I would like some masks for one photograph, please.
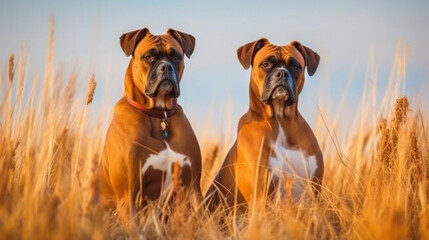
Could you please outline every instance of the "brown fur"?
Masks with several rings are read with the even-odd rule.
[[[156,154],[167,148],[160,127],[161,119],[152,117],[133,107],[123,98],[115,105],[113,118],[107,133],[100,172],[102,199],[102,204],[107,207],[116,207],[123,223],[128,224],[140,206],[136,204],[137,195],[142,196],[143,201],[158,198],[164,181],[162,171],[150,167],[142,177],[142,168],[150,154]],[[172,48],[182,55],[186,54],[189,58],[194,48],[195,39],[190,35],[169,29],[167,33],[159,36],[152,35],[147,29],[142,29],[125,34],[121,38],[121,46],[127,56],[132,55],[125,77],[125,95],[149,109],[159,108],[168,110],[172,108],[174,97],[168,94],[151,98],[145,95],[149,72],[151,65],[142,60],[141,56],[151,49],[156,49],[163,54]],[[176,113],[167,119],[169,126],[169,136],[166,141],[173,151],[189,156],[191,163],[191,167],[185,166],[182,170],[182,183],[200,195],[201,155],[196,137],[182,108],[178,107]],[[183,74],[184,63],[183,57],[175,66],[179,82]]]
[[[314,179],[316,189],[319,189],[323,176],[323,157],[315,136],[311,129],[298,110],[298,95],[302,90],[304,83],[304,65],[312,76],[319,62],[319,56],[310,49],[296,42],[283,46],[277,46],[270,44],[265,38],[245,45],[237,50],[239,60],[247,70],[253,62],[249,91],[250,104],[248,112],[242,116],[239,122],[237,139],[227,156],[213,184],[207,194],[212,210],[219,204],[223,202],[228,206],[252,204],[255,199],[257,204],[273,191],[273,183],[267,183],[266,173],[268,169],[269,159],[273,152],[273,144],[277,139],[280,124],[287,137],[288,146],[298,149],[306,156],[315,154],[318,167],[315,172]],[[274,101],[268,105],[261,102],[261,97],[264,86],[264,80],[267,74],[258,66],[271,55],[287,64],[292,56],[302,67],[296,78],[296,103],[289,106],[280,101]]]

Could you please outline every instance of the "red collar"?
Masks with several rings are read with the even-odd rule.
[[[173,101],[173,108],[169,110],[162,110],[154,108],[151,109],[147,108],[143,105],[135,101],[126,95],[124,95],[124,97],[129,104],[136,109],[141,111],[146,114],[152,117],[160,118],[161,119],[165,119],[174,115],[179,107],[177,103],[177,99],[176,97]]]

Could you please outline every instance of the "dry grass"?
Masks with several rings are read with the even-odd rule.
[[[301,201],[295,203],[278,199],[270,200],[266,208],[253,212],[247,217],[228,216],[222,222],[220,218],[224,213],[220,209],[213,215],[209,215],[195,198],[178,189],[174,189],[175,200],[173,204],[165,204],[162,200],[151,203],[140,214],[137,237],[153,239],[224,239],[405,239],[429,239],[429,169],[428,130],[427,121],[416,106],[411,110],[407,97],[396,97],[402,77],[392,77],[391,84],[383,101],[393,103],[380,106],[390,111],[375,110],[370,98],[364,98],[356,116],[359,120],[346,143],[338,141],[337,135],[343,135],[322,112],[316,124],[316,134],[323,149],[326,161],[325,179],[322,193],[317,200],[310,195]],[[9,70],[7,79],[0,75],[0,235],[2,239],[114,239],[131,237],[121,226],[115,213],[103,213],[94,208],[98,202],[98,188],[94,173],[100,159],[104,133],[98,128],[92,132],[87,130],[87,105],[91,102],[95,87],[95,77],[91,77],[88,95],[83,98],[75,95],[75,91],[84,92],[88,89],[76,88],[77,77],[74,73],[64,82],[62,71],[54,73],[53,44],[53,31],[52,27],[45,77],[41,80],[33,78],[30,82],[25,74],[24,58],[21,54],[17,59],[12,55],[9,59]],[[206,189],[227,151],[222,142],[203,145],[204,177],[201,189]],[[175,168],[173,176],[180,172],[180,168]],[[403,57],[396,60],[400,64]],[[400,71],[394,76],[402,76]],[[343,111],[339,115],[348,113]]]

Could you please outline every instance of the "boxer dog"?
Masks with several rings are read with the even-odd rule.
[[[184,69],[184,54],[189,58],[193,52],[195,45],[195,38],[191,35],[171,29],[162,35],[152,35],[147,28],[137,30],[123,34],[120,38],[120,45],[126,56],[132,56],[125,75],[125,87],[124,96],[116,103],[112,121],[107,131],[101,166],[101,189],[102,205],[106,207],[115,207],[123,223],[127,225],[139,209],[143,207],[148,200],[154,200],[167,190],[171,189],[173,167],[180,166],[180,183],[201,197],[200,183],[201,171],[201,153],[196,137],[187,118],[181,106],[176,103],[180,93],[180,83]]]
[[[285,198],[287,178],[292,180],[292,188],[291,193],[294,199],[299,198],[304,190],[307,182],[313,182],[317,193],[321,187],[324,169],[323,157],[317,141],[313,132],[298,110],[298,99],[304,85],[305,67],[310,76],[314,75],[319,63],[319,55],[307,47],[295,41],[286,46],[278,46],[271,44],[267,39],[263,38],[240,47],[237,51],[238,58],[243,67],[247,70],[252,65],[249,93],[249,110],[241,118],[238,125],[238,132],[236,141],[228,153],[220,170],[206,196],[209,201],[209,206],[212,210],[221,203],[227,206],[255,204],[260,203],[268,196],[279,193]]]

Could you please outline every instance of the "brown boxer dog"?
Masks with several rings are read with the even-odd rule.
[[[291,192],[294,199],[299,198],[308,182],[313,182],[317,193],[322,182],[324,168],[323,157],[315,136],[311,129],[298,110],[298,99],[304,85],[305,67],[310,76],[314,75],[319,63],[319,55],[307,47],[295,41],[286,46],[278,46],[271,44],[267,39],[263,38],[240,47],[237,51],[238,58],[243,67],[247,70],[252,64],[249,93],[249,111],[241,117],[238,126],[238,133],[236,141],[227,156],[215,180],[206,195],[212,211],[220,202],[230,207],[236,205],[258,204],[274,193],[279,193],[285,198],[287,179],[293,179]]]
[[[115,104],[113,119],[107,131],[101,166],[101,186],[102,204],[106,207],[115,207],[123,223],[128,224],[135,214],[137,210],[144,206],[147,201],[157,199],[163,193],[172,188],[172,176],[173,166],[180,166],[180,173],[181,184],[201,196],[200,184],[201,170],[201,152],[195,134],[181,106],[176,103],[180,93],[179,85],[184,71],[184,54],[189,58],[193,52],[195,45],[195,38],[191,35],[171,29],[162,35],[153,35],[145,28],[123,34],[120,38],[120,44],[126,56],[132,56],[125,77],[125,87],[124,96]]]

